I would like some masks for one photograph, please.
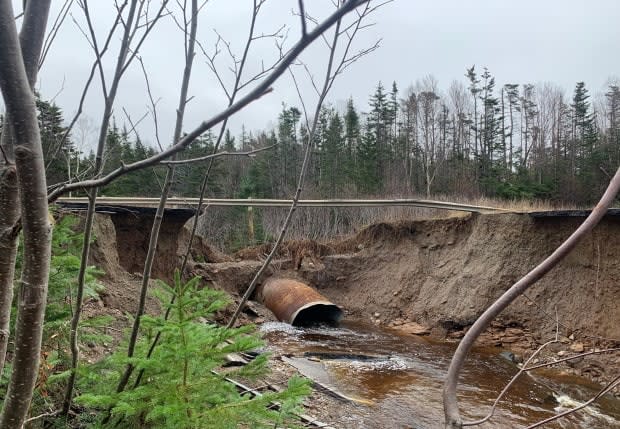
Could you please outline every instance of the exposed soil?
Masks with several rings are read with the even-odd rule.
[[[302,279],[315,287],[332,301],[343,306],[349,318],[365,320],[407,331],[417,331],[457,341],[486,307],[521,277],[545,258],[582,223],[583,218],[535,218],[517,214],[459,216],[446,219],[376,224],[343,241],[326,245],[289,243],[279,256],[291,258],[279,266],[278,275]],[[542,357],[552,354],[561,357],[568,353],[620,346],[620,307],[617,302],[620,291],[620,218],[608,216],[569,256],[506,310],[480,340],[483,344],[501,347],[521,355],[554,337],[558,321],[561,341],[552,345]],[[255,261],[242,261],[237,263],[205,264],[200,271],[210,273],[220,286],[233,293],[239,293],[247,283],[235,275],[237,268],[243,279],[253,276]],[[595,356],[573,364],[566,370],[580,373],[602,383],[620,366],[620,357],[616,354]],[[237,257],[255,257],[266,249],[238,252]]]
[[[461,216],[441,219],[375,224],[342,241],[321,244],[307,240],[286,243],[267,274],[297,278],[315,287],[333,302],[342,306],[348,318],[364,320],[412,334],[430,335],[457,341],[488,305],[523,275],[545,258],[582,222],[583,218],[537,218],[515,214]],[[481,339],[481,343],[514,352],[517,359],[553,337],[559,322],[560,341],[550,346],[540,358],[560,357],[570,353],[620,346],[620,307],[617,303],[620,292],[620,217],[608,217],[559,265],[506,310]],[[93,247],[92,262],[106,271],[106,291],[101,303],[92,304],[93,311],[117,314],[133,313],[137,304],[141,273],[152,218],[141,219],[118,215],[98,215],[95,230],[97,241]],[[241,295],[259,268],[270,247],[264,246],[244,250],[230,257],[214,250],[200,238],[192,250],[189,270],[236,297]],[[181,221],[170,220],[163,225],[153,277],[169,279],[184,252],[189,232]],[[564,371],[583,375],[602,383],[620,368],[620,358],[617,353],[591,356],[564,367]],[[258,303],[249,303],[241,322],[272,320],[273,316]],[[158,312],[156,302],[149,301],[148,312]],[[277,372],[287,371],[278,366]]]

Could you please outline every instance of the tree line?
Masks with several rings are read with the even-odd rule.
[[[442,90],[431,75],[400,91],[395,81],[388,90],[379,82],[365,107],[357,107],[351,97],[342,112],[330,104],[322,108],[312,146],[312,156],[307,178],[307,195],[325,198],[383,195],[432,195],[486,196],[510,199],[533,198],[588,205],[602,191],[620,160],[620,85],[611,83],[600,100],[593,100],[584,82],[577,82],[570,95],[557,85],[546,83],[537,85],[509,83],[499,86],[486,67],[480,74],[472,65],[460,81],[453,81],[447,90]],[[283,105],[275,128],[252,133],[243,129],[238,137],[226,130],[221,149],[232,153],[269,148],[251,157],[235,157],[217,163],[210,177],[208,196],[274,198],[290,196],[294,191],[302,160],[303,146],[309,142],[301,111],[296,107]],[[74,180],[93,166],[94,154],[85,154],[78,150],[75,137],[67,138],[61,108],[39,97],[37,104],[49,185]],[[113,123],[108,132],[104,172],[153,155],[157,151],[124,125]],[[103,189],[103,195],[159,196],[165,172],[162,166],[126,175]],[[205,167],[199,163],[178,166],[173,190],[175,196],[197,196]],[[213,134],[207,133],[190,145],[182,157],[190,159],[213,152],[216,140]]]

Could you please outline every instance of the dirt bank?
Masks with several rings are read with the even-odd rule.
[[[511,285],[551,253],[582,222],[584,218],[536,218],[517,214],[466,215],[445,219],[376,224],[343,241],[319,246],[290,245],[281,256],[291,258],[274,269],[277,275],[297,277],[314,286],[334,302],[343,306],[349,318],[365,320],[407,331],[431,332],[437,336],[457,340],[486,308]],[[482,343],[502,347],[521,354],[552,338],[559,321],[561,342],[551,346],[547,353],[563,355],[570,352],[620,346],[620,308],[617,304],[620,288],[620,217],[607,217],[569,256],[505,311],[482,338]],[[248,283],[239,279],[252,277],[255,261],[203,265],[199,271],[207,274],[232,293],[239,293]],[[595,357],[574,365],[576,371],[598,381],[605,381],[607,369],[620,366],[618,354]],[[237,257],[250,257],[261,252],[240,252]]]
[[[306,281],[345,309],[348,318],[366,320],[407,332],[428,333],[457,341],[483,310],[517,280],[551,253],[582,222],[583,218],[533,218],[527,215],[507,214],[462,216],[441,219],[375,224],[344,240],[325,244],[308,241],[287,243],[268,274],[295,277]],[[561,342],[551,346],[547,353],[559,355],[620,345],[620,307],[616,304],[620,291],[620,217],[607,217],[566,259],[505,311],[483,337],[482,342],[523,354],[554,336],[557,322],[560,326]],[[110,286],[104,301],[107,305],[130,311],[139,286],[135,275],[128,277],[128,272],[141,272],[141,265],[137,262],[145,251],[147,232],[137,220],[100,216],[98,223],[98,237],[92,260],[108,272]],[[216,252],[200,239],[192,253],[191,271],[236,296],[241,295],[258,269],[268,248],[248,249],[229,258]],[[173,221],[163,232],[162,253],[154,270],[156,276],[167,278],[184,251],[188,230]],[[594,356],[572,366],[574,371],[599,381],[605,381],[610,369],[620,366],[617,355]],[[269,317],[268,312],[253,303],[250,320],[258,322]]]
[[[345,241],[295,250],[296,254],[289,254],[293,260],[277,268],[280,274],[303,278],[336,302],[342,303],[350,317],[366,319],[372,318],[387,323],[398,319],[414,321],[451,332],[470,325],[486,307],[517,280],[551,253],[581,222],[583,218],[532,218],[526,215],[510,214],[494,214],[372,225]],[[499,317],[502,323],[534,328],[542,334],[556,328],[556,310],[559,319],[571,332],[620,339],[620,307],[615,304],[620,291],[620,218],[608,217],[561,263],[527,293],[531,300],[521,298]],[[216,277],[222,268],[230,275],[236,263],[206,264],[201,267]],[[219,278],[233,292],[238,289],[235,281]],[[256,252],[242,252],[238,256],[252,255]],[[246,267],[249,262],[237,263]]]
[[[451,330],[470,325],[486,307],[517,280],[551,253],[582,221],[577,218],[532,218],[526,215],[501,214],[471,216],[441,220],[419,221],[396,224],[382,224],[371,226],[349,241],[358,251],[350,254],[326,256],[322,259],[323,269],[302,271],[302,275],[333,300],[343,303],[353,317],[368,318],[379,312],[382,321],[391,321],[400,318]],[[616,305],[620,290],[620,218],[606,218],[563,262],[535,285],[527,294],[532,300],[521,298],[500,317],[504,324],[513,324],[534,329],[542,334],[555,329],[556,309],[559,321],[577,333],[620,339],[620,307]]]

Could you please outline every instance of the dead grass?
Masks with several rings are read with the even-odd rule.
[[[506,200],[487,197],[469,198],[461,198],[453,196],[438,196],[436,199],[440,201],[447,201],[475,205],[492,207],[519,212],[543,211],[552,210],[567,210],[583,208],[573,204],[561,203],[548,200],[528,200],[524,199],[514,200]]]
[[[343,207],[341,208],[298,208],[286,235],[286,241],[299,241],[307,240],[324,243],[342,239],[363,230],[370,225],[383,224],[390,224],[415,220],[450,218],[467,216],[468,212],[414,207]],[[247,217],[246,212],[224,207],[210,207],[203,218],[200,233],[206,237],[208,243],[224,251],[230,251],[230,237],[234,235],[238,236],[247,236]],[[471,198],[442,195],[435,195],[432,200],[498,208],[519,213],[534,211],[569,209],[577,209],[574,205],[560,204],[543,200],[503,200],[484,197]],[[255,229],[261,228],[268,243],[277,236],[288,212],[288,208],[254,208],[255,221],[261,225],[255,225]],[[242,259],[256,259],[270,252],[272,246],[258,242],[256,246],[242,250],[236,256]],[[369,199],[384,199],[388,198],[399,199],[409,198],[426,199],[420,195],[378,195],[365,197]],[[277,257],[293,257],[298,252],[283,250]]]

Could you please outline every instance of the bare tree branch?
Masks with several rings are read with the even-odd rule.
[[[337,70],[341,67],[342,63],[335,63],[335,57],[338,40],[340,36],[340,30],[342,22],[342,15],[337,21],[335,27],[327,64],[323,86],[316,105],[312,127],[306,120],[306,126],[309,131],[304,155],[296,189],[291,206],[271,251],[254,277],[240,301],[227,326],[232,327],[243,309],[247,301],[254,292],[259,280],[267,270],[286,234],[288,227],[295,212],[303,189],[307,167],[308,167],[312,145],[319,120],[319,116],[323,103],[338,74],[331,74],[335,65]],[[351,3],[351,1],[344,3],[341,7],[345,7]],[[307,112],[305,112],[306,119],[308,117]],[[358,19],[360,22],[363,18]]]
[[[98,188],[94,187],[88,193],[89,202],[84,227],[82,249],[74,313],[71,322],[70,330],[71,360],[70,373],[64,396],[61,415],[67,415],[71,407],[79,360],[78,331],[81,314],[86,275],[90,251],[90,246]],[[139,16],[135,12],[140,10],[137,0],[131,0],[126,21],[121,16],[120,20],[125,24],[114,73],[109,90],[104,100],[104,110],[98,138],[97,150],[95,160],[94,174],[99,175],[103,171],[104,163],[104,153],[111,116],[113,107],[128,55],[130,51],[130,41],[133,27],[139,24]],[[90,17],[87,0],[82,0],[83,8],[93,40],[96,38]],[[101,61],[101,52],[95,47],[95,54],[99,59],[98,63],[101,71],[101,85],[105,86],[105,78]],[[97,46],[95,41],[92,45]]]
[[[182,138],[175,144],[166,150],[146,159],[124,166],[119,167],[103,177],[69,184],[57,189],[48,195],[49,202],[54,201],[64,193],[77,189],[86,189],[103,186],[120,176],[130,172],[155,165],[181,151],[206,131],[234,114],[272,90],[270,86],[285,72],[290,64],[315,40],[342,17],[369,0],[349,0],[313,30],[308,33],[308,37],[304,40],[299,40],[286,55],[278,65],[265,79],[246,95],[213,117],[203,122],[197,127]]]
[[[132,127],[128,130],[128,134],[129,134],[133,133],[137,139],[139,139],[139,135],[136,130],[136,128],[149,114],[149,112],[144,113],[138,120],[134,122],[131,117],[131,116],[124,106],[122,109],[125,116],[131,126]]]
[[[102,62],[101,60],[102,54],[98,47],[96,34],[94,28],[90,15],[90,12],[88,6],[88,0],[80,0],[80,4],[87,22],[90,38],[92,48],[97,59],[96,63],[99,71],[101,85],[104,99],[108,99],[108,91],[106,85],[106,80]],[[122,14],[122,10],[125,6],[124,4],[118,14],[120,22],[123,22]],[[130,14],[135,10],[130,7]],[[131,5],[134,6],[136,2],[134,0]]]
[[[55,20],[51,30],[46,38],[42,49],[42,53],[39,60],[38,68],[40,69],[43,65],[48,54],[58,33],[64,22],[73,4],[74,0],[65,0]]]
[[[560,332],[556,331],[556,337],[552,340],[545,343],[538,348],[527,360],[517,374],[515,374],[507,385],[503,389],[497,397],[494,402],[491,409],[487,415],[482,419],[470,422],[463,422],[463,427],[468,426],[475,426],[484,423],[492,418],[499,402],[513,385],[517,380],[526,370],[527,365],[544,349],[551,344],[559,342],[559,333]]]
[[[166,176],[151,230],[147,254],[145,260],[138,306],[136,311],[127,349],[127,356],[130,360],[135,352],[142,315],[144,314],[147,293],[157,246],[166,203],[172,186],[175,172],[175,165],[168,165]],[[195,45],[198,26],[198,0],[191,0],[191,21],[187,21],[188,14],[185,7],[182,8],[185,25],[184,32],[185,54],[185,66],[183,71],[174,133],[172,139],[172,144],[178,141],[181,136],[188,96],[189,87],[195,55]],[[117,388],[117,393],[124,390],[135,367],[129,362],[119,381]]]
[[[302,39],[306,37],[307,33],[307,26],[306,21],[305,10],[304,1],[302,0],[298,0],[299,9],[299,13],[301,24],[301,37]]]
[[[215,159],[211,159],[208,166],[201,185],[200,195],[198,204],[193,221],[192,228],[185,255],[184,255],[180,270],[181,276],[184,273],[190,256],[196,234],[199,219],[199,215],[202,210],[206,193],[208,181]],[[257,18],[261,7],[265,0],[258,1],[254,0],[254,8],[251,20],[248,38],[241,59],[237,72],[234,86],[229,99],[229,106],[233,104],[235,98],[238,92],[241,78],[246,64],[250,47],[254,40],[254,31]],[[218,150],[225,131],[228,119],[227,117],[222,123],[218,137],[213,151],[214,155]],[[162,331],[158,331],[150,346],[146,358],[150,358],[158,344]],[[167,320],[176,297],[172,296],[170,304],[165,313],[164,319]],[[141,370],[135,380],[134,387],[139,386],[145,370]]]
[[[151,90],[150,81],[143,61],[141,57],[138,58],[145,81],[147,89],[147,93],[149,98],[150,104],[151,115],[152,115],[156,141],[160,150],[163,151],[163,146],[161,142],[159,131],[159,124],[157,110],[157,105],[160,99],[155,100]]]
[[[27,427],[27,425],[32,423],[38,420],[40,420],[44,418],[52,417],[56,416],[60,414],[60,411],[56,410],[57,411],[53,411],[45,413],[40,414],[29,418],[24,421],[21,427],[23,429]]]
[[[602,389],[593,397],[589,400],[576,407],[556,415],[543,420],[527,427],[526,429],[533,429],[542,426],[566,416],[574,413],[590,405],[612,390],[616,387],[620,385],[620,375],[615,378]]]
[[[601,220],[614,200],[620,189],[620,168],[619,168],[599,202],[588,217],[572,235],[565,241],[547,258],[540,264],[522,278],[509,289],[480,316],[468,331],[455,352],[449,368],[443,392],[444,410],[447,428],[459,428],[463,426],[459,411],[456,393],[458,378],[466,357],[469,351],[479,336],[489,325],[495,317],[499,314],[513,301],[560,262],[567,254],[571,252],[584,236],[590,232]]]
[[[132,53],[127,60],[121,71],[121,76],[126,71],[139,51],[142,45],[158,21],[164,16],[165,16],[164,11],[169,0],[162,0],[161,5],[154,18],[147,22],[146,28],[135,47],[131,49]]]
[[[203,162],[203,161],[210,160],[217,158],[228,156],[248,157],[253,158],[256,154],[273,148],[275,145],[265,147],[249,151],[241,152],[231,152],[225,151],[190,159],[167,161],[162,161],[161,164],[166,165],[184,165]]]
[[[606,349],[594,350],[587,352],[581,353],[563,358],[556,360],[535,365],[527,367],[526,368],[524,364],[524,371],[530,371],[541,368],[556,365],[564,362],[582,358],[587,356],[601,354],[616,352],[620,351],[620,348],[608,348]]]
[[[85,101],[96,71],[100,67],[102,59],[108,49],[113,36],[120,21],[121,14],[124,7],[120,8],[115,20],[107,36],[100,53],[95,53],[95,60],[92,65],[89,75],[84,85],[77,110],[61,138],[52,154],[47,156],[48,162],[45,169],[47,170],[57,155],[64,145],[78,120],[83,112],[83,109]],[[89,38],[83,33],[87,39]]]

